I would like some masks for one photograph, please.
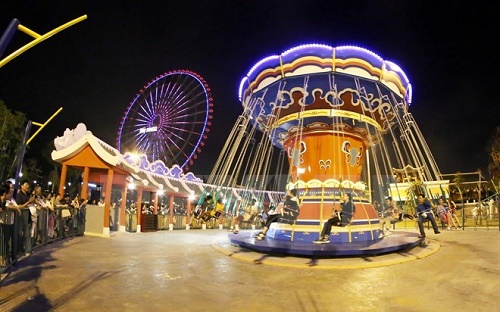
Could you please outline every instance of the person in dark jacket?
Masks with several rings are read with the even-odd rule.
[[[341,200],[341,211],[334,210],[334,215],[324,223],[320,236],[317,240],[313,241],[313,243],[320,244],[325,244],[330,242],[329,238],[331,231],[332,226],[344,226],[349,224],[355,212],[355,207],[352,201],[352,193],[344,193],[344,194]]]
[[[293,189],[287,191],[284,201],[280,203],[277,207],[270,211],[265,224],[261,232],[256,235],[256,239],[260,240],[264,239],[269,228],[272,223],[279,221],[280,217],[284,223],[293,223],[298,216],[300,207],[300,201],[297,196],[297,189]]]
[[[433,214],[432,209],[433,203],[426,199],[425,194],[419,194],[417,198],[418,204],[416,208],[418,219],[418,224],[420,233],[419,238],[426,238],[425,230],[423,224],[424,221],[427,220],[431,222],[435,234],[439,234],[440,232]]]

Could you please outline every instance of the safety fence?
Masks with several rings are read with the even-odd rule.
[[[54,210],[40,209],[33,213],[27,208],[16,210],[7,209],[0,212],[0,273],[4,272],[8,267],[15,263],[22,257],[28,255],[37,248],[61,239],[83,234],[85,225],[85,209],[81,209],[69,207],[67,208],[55,208]]]
[[[453,213],[448,215],[448,218],[444,218],[437,213],[437,211],[433,211],[438,226],[443,230],[472,229],[476,230],[480,229],[493,230],[500,230],[500,218],[497,205],[490,208],[473,203],[460,206]],[[393,223],[393,229],[407,229],[418,228],[417,222],[417,218],[412,220],[406,219]]]
[[[224,215],[216,219],[212,219],[206,222],[202,220],[191,217],[189,223],[187,223],[187,216],[184,214],[174,214],[172,218],[172,223],[170,223],[170,215],[166,214],[160,214],[156,215],[150,214],[143,214],[141,217],[141,232],[170,230],[170,224],[172,224],[172,230],[195,229],[232,229],[235,223],[232,215]],[[125,228],[127,232],[137,232],[137,215],[134,213],[129,213],[127,210],[125,218],[126,223]],[[259,229],[263,226],[260,220],[256,219],[254,222],[241,221],[239,227],[241,229],[253,229],[251,228]]]
[[[34,215],[26,208],[13,211],[9,210],[0,212],[0,273],[2,273],[10,266],[39,247],[44,246],[58,240],[84,234],[86,213],[85,209],[69,208],[57,208],[53,210],[41,209]],[[170,224],[170,214],[142,215],[140,221],[149,220],[149,225],[156,231],[168,230],[203,229],[232,229],[234,225],[234,216],[225,214],[218,219],[212,219],[206,222],[191,217],[190,224],[186,224],[187,216],[183,214],[174,214]],[[500,230],[500,219],[497,202],[490,209],[486,207],[476,208],[481,205],[463,205],[456,208],[455,215],[458,227],[451,226],[450,229],[472,229],[476,230],[485,229]],[[130,232],[137,232],[137,214],[127,212],[125,220],[125,231]],[[405,219],[393,225],[395,229],[418,229],[417,221]],[[240,222],[239,229],[258,229],[262,228],[262,223],[258,218],[253,222]],[[446,230],[448,225],[441,222],[441,228]],[[439,225],[440,219],[436,218]],[[145,227],[141,226],[141,232]]]

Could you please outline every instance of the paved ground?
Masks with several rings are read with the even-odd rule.
[[[439,236],[428,231],[429,245],[417,247],[407,252],[364,258],[314,259],[283,256],[270,256],[232,246],[227,237],[228,232],[221,230],[182,230],[151,233],[116,233],[110,238],[78,237],[48,245],[21,261],[12,272],[2,275],[3,282],[0,287],[0,311],[277,311],[498,311],[498,295],[500,291],[500,230],[443,231]]]

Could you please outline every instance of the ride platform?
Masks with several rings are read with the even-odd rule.
[[[277,239],[267,236],[262,240],[258,240],[254,237],[259,233],[259,230],[242,230],[237,234],[231,233],[227,235],[231,243],[244,248],[271,254],[281,254],[322,258],[357,256],[371,256],[403,251],[411,249],[421,244],[425,239],[418,238],[418,233],[402,231],[394,231],[389,235],[382,238],[371,241],[337,242],[332,242],[325,244],[316,244],[310,241],[296,241]]]

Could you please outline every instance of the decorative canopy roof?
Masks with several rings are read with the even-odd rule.
[[[157,190],[162,190],[167,193],[181,194],[186,196],[200,194],[208,191],[219,190],[228,190],[227,187],[206,184],[192,173],[184,173],[182,169],[177,164],[168,169],[162,161],[158,160],[151,163],[148,161],[146,155],[137,155],[130,153],[121,154],[118,150],[94,136],[91,131],[87,131],[85,124],[80,123],[74,130],[66,129],[63,136],[54,139],[54,144],[56,148],[51,154],[52,160],[61,163],[65,162],[86,151],[90,148],[103,165],[94,168],[101,168],[114,167],[127,174],[126,180],[131,183],[141,187]],[[253,197],[263,192],[261,198],[265,201],[276,201],[282,197],[283,192],[260,191],[252,190]],[[241,199],[249,190],[237,188],[231,188],[230,191],[237,199]],[[78,162],[72,162],[70,166],[81,167],[89,166],[89,156],[85,153],[86,159]]]
[[[202,191],[205,187],[201,180],[192,173],[185,174],[179,166],[175,165],[171,168],[167,168],[163,162],[157,160],[153,163],[149,163],[145,155],[135,155],[131,153],[121,154],[118,150],[94,136],[91,132],[86,130],[86,126],[81,123],[73,130],[66,129],[63,137],[58,137],[53,141],[56,148],[51,154],[52,159],[57,162],[63,162],[74,157],[83,151],[89,146],[100,160],[111,167],[120,168],[129,174],[126,181],[148,188],[162,190],[166,192],[177,193],[188,195],[193,195]],[[79,165],[73,163],[72,166],[79,166],[83,167],[88,165],[88,163],[83,163]]]

